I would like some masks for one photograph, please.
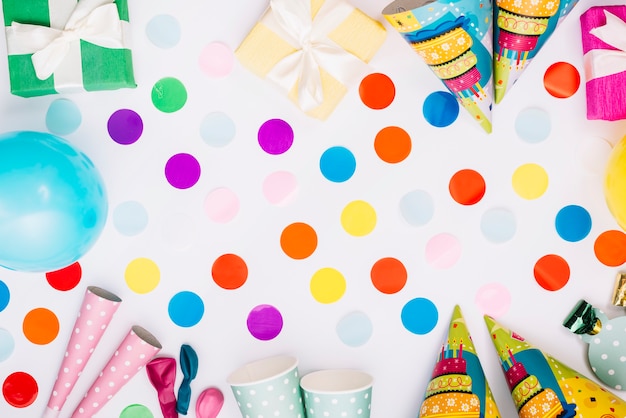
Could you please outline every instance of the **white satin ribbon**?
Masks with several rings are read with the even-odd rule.
[[[62,30],[50,27],[14,22],[6,28],[8,55],[23,54],[32,54],[32,61],[38,78],[44,80],[51,76],[69,54],[75,56],[76,42],[81,39],[105,48],[124,48],[123,27],[114,0],[79,0]]]
[[[601,40],[617,49],[618,50],[596,49],[587,52],[584,56],[584,65],[586,80],[589,81],[596,78],[604,77],[626,71],[626,23],[620,19],[620,18],[605,10],[606,24],[590,30],[591,34],[597,37]]]
[[[319,106],[324,100],[320,69],[322,68],[341,83],[347,86],[368,70],[367,64],[329,39],[327,35],[349,16],[354,11],[354,7],[340,0],[327,0],[312,21],[310,0],[270,0],[270,7],[260,21],[296,48],[296,51],[279,61],[266,76],[288,93],[297,82],[298,86],[298,104],[302,110],[309,111]]]

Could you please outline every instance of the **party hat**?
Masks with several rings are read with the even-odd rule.
[[[71,334],[59,372],[49,399],[44,418],[53,418],[58,417],[66,401],[94,350],[108,326],[121,301],[119,297],[99,287],[91,286],[87,288]]]
[[[496,0],[494,11],[496,22],[494,29],[494,47],[493,52],[495,99],[496,104],[500,102],[553,33],[561,22],[569,13],[579,0]]]
[[[72,414],[71,418],[88,418],[94,415],[140,370],[149,363],[162,347],[158,340],[144,328],[137,326],[133,326],[109,360]]]
[[[424,400],[420,409],[419,418],[429,417],[450,418],[464,417],[497,418],[501,417],[487,381],[459,306],[455,306],[450,323],[446,342],[443,344],[433,371],[431,379],[427,387]]]
[[[457,99],[460,103],[488,134],[492,132],[491,111],[493,101],[492,6],[490,0],[461,0],[455,1],[411,0],[396,0],[383,9],[382,13],[388,21],[404,38]]]
[[[519,335],[503,327],[490,317],[485,315],[485,321],[500,360],[502,369],[520,418],[586,418],[590,417],[607,418],[621,418],[626,416],[626,402],[603,388],[593,381],[528,343]]]

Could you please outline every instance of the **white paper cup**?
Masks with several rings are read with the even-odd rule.
[[[306,414],[307,418],[370,418],[373,378],[368,374],[358,370],[342,369],[332,369],[313,372],[302,377],[300,383],[304,396]]]
[[[243,418],[271,417],[305,418],[302,399],[299,384],[298,362],[296,358],[288,356],[275,356],[247,364],[233,372],[227,379],[235,397]]]

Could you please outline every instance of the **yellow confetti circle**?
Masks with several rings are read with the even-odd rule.
[[[342,226],[347,233],[354,236],[364,236],[372,232],[376,225],[377,219],[376,213],[373,207],[368,203],[361,200],[349,202],[343,210],[341,216],[341,222]]]
[[[342,297],[346,289],[346,282],[344,277],[340,272],[333,268],[322,268],[314,274],[310,282],[310,289],[313,296],[318,302],[327,304],[336,302]]]
[[[143,294],[153,291],[160,282],[160,271],[157,265],[151,260],[147,258],[138,258],[133,260],[127,265],[125,273],[125,280],[129,288],[136,293]]]
[[[528,200],[536,199],[542,196],[547,190],[549,181],[548,174],[542,166],[532,163],[528,163],[517,168],[513,174],[512,179],[512,185],[515,192],[521,197]]]

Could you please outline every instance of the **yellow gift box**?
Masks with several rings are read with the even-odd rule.
[[[356,82],[369,71],[367,64],[382,45],[386,36],[386,31],[382,24],[342,0],[271,0],[269,7],[236,50],[236,56],[241,64],[260,77],[272,81],[279,86],[290,99],[310,116],[323,120],[330,115],[348,91],[349,85]]]

